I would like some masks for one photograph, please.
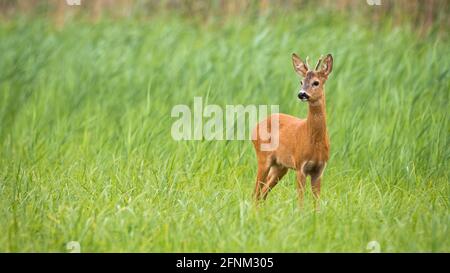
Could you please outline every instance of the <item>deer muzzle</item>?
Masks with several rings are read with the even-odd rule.
[[[308,101],[310,97],[310,96],[306,91],[302,90],[301,90],[298,95],[298,98],[302,101]]]

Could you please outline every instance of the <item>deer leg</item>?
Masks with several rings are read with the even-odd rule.
[[[272,166],[270,169],[267,181],[267,183],[263,186],[261,194],[263,199],[266,199],[267,197],[268,192],[277,184],[279,180],[281,180],[284,175],[286,174],[288,169],[284,167],[280,166]]]
[[[263,186],[266,182],[266,180],[270,167],[268,167],[263,164],[258,164],[258,167],[256,180],[254,193],[254,197],[256,201],[260,200],[261,196],[261,190]]]
[[[311,186],[313,194],[315,201],[314,203],[316,211],[319,211],[320,209],[320,203],[319,205],[320,197],[321,178],[321,176],[312,176],[311,179]]]
[[[302,170],[301,169],[296,171],[298,172],[296,173],[297,177],[297,185],[298,201],[300,208],[303,208],[303,201],[305,189],[306,179],[306,177]]]

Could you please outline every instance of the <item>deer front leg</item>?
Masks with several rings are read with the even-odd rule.
[[[265,165],[263,164],[258,164],[258,167],[256,180],[254,193],[254,197],[255,201],[259,201],[261,197],[261,191],[263,186],[266,182],[267,177],[270,167],[263,166]]]
[[[301,169],[296,171],[298,172],[296,173],[297,177],[297,185],[298,201],[300,208],[303,208],[303,201],[305,189],[306,179],[306,177],[302,170]]]
[[[312,176],[311,179],[311,186],[313,195],[315,200],[314,199],[314,203],[316,211],[319,211],[320,209],[320,196],[321,180],[321,176]]]

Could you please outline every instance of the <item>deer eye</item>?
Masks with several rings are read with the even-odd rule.
[[[301,85],[303,85],[303,81],[301,79],[300,84]]]
[[[314,81],[313,84],[313,86],[318,86],[319,85],[319,81]]]

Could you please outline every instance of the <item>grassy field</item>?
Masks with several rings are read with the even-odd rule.
[[[382,252],[450,252],[449,178],[450,138],[449,96],[450,84],[450,44],[446,36],[434,33],[420,37],[407,25],[394,27],[388,20],[381,24],[356,23],[338,15],[331,17],[320,14],[313,16],[291,15],[277,18],[267,17],[201,24],[177,17],[138,20],[102,21],[94,25],[80,21],[69,23],[61,31],[45,20],[1,22],[0,31],[0,252],[66,252],[66,242],[79,241],[83,252],[311,252],[368,252],[366,245],[373,240],[379,241]],[[258,210],[254,208],[251,197],[256,171],[256,161],[251,141],[174,141],[170,134],[172,122],[171,109],[176,104],[192,104],[194,96],[201,96],[207,104],[279,104],[281,112],[302,117],[306,115],[307,106],[296,98],[300,80],[293,71],[290,56],[292,52],[315,59],[329,52],[334,54],[335,65],[326,87],[328,124],[331,141],[331,156],[323,181],[321,213],[315,213],[309,186],[303,211],[297,207],[294,173],[289,173],[271,193],[266,203]]]

